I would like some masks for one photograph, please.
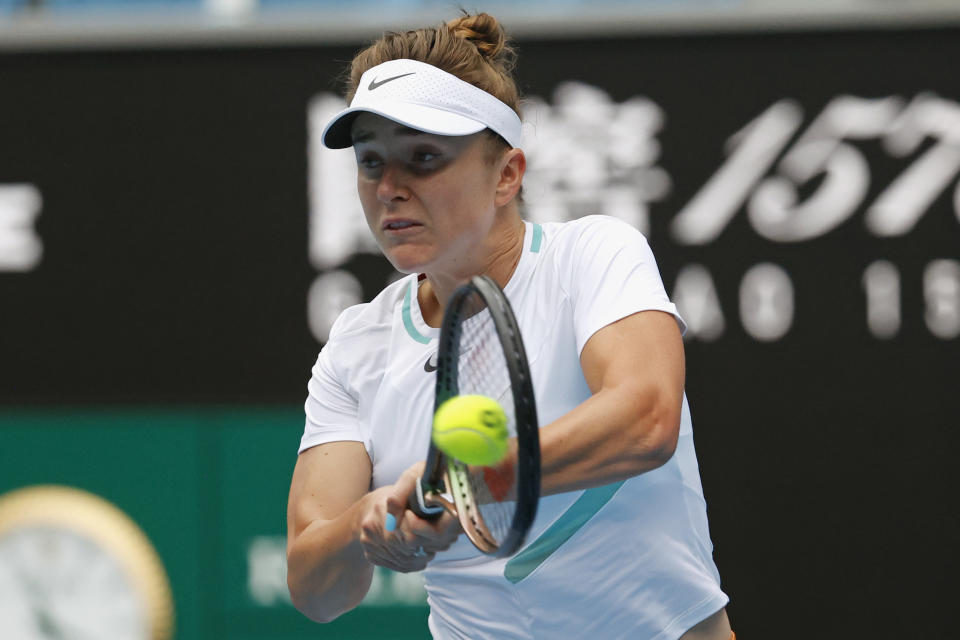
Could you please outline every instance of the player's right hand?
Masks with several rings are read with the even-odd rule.
[[[408,496],[413,492],[423,471],[424,463],[420,461],[403,473],[395,484],[379,488],[366,496],[360,524],[360,541],[365,557],[373,564],[401,572],[419,571],[425,568],[438,552],[448,549],[462,532],[459,522],[456,518],[445,512],[434,520],[424,520],[406,508]]]

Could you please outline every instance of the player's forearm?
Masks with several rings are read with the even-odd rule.
[[[288,550],[288,585],[293,603],[305,615],[318,622],[328,622],[357,606],[366,594],[372,581],[373,566],[365,557],[359,541],[356,505],[334,520],[313,522],[298,534]]]
[[[544,495],[595,487],[619,481],[659,467],[673,455],[678,437],[682,396],[662,388],[637,388],[628,384],[601,390],[566,415],[542,428],[540,432],[542,475],[542,491]]]

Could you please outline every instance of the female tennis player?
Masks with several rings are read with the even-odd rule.
[[[405,277],[385,288],[373,301],[347,309],[337,320],[312,372],[306,404],[306,425],[291,486],[288,511],[288,581],[294,604],[312,620],[329,621],[359,604],[369,588],[375,564],[399,571],[425,571],[430,629],[435,638],[600,638],[726,640],[733,638],[714,561],[684,389],[683,321],[666,295],[650,247],[636,229],[609,217],[591,216],[567,223],[533,224],[521,218],[521,187],[526,165],[522,149],[518,91],[512,76],[513,53],[495,17],[468,14],[439,27],[386,35],[353,59],[348,96],[350,107],[333,118],[322,135],[327,148],[354,148],[358,170],[358,193],[369,227],[384,254]],[[405,506],[420,474],[430,432],[437,339],[445,305],[455,288],[475,274],[486,274],[503,288],[518,319],[531,369],[541,427],[542,499],[525,545],[508,559],[483,555],[467,541],[454,517],[422,520]]]

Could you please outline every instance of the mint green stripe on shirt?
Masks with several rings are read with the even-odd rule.
[[[414,290],[417,284],[415,280],[407,290],[402,307],[402,317],[404,326],[411,338],[420,343],[424,344],[428,344],[431,339],[419,333],[413,322],[411,314],[411,307]]]
[[[504,577],[514,585],[530,574],[592,518],[614,495],[624,482],[622,481],[600,487],[586,490],[577,501],[566,510],[542,535],[507,562],[504,571]]]
[[[537,223],[533,223],[533,234],[531,239],[530,252],[534,253],[538,253],[542,242],[543,234],[542,226]]]

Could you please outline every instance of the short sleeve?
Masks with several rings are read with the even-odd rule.
[[[366,443],[359,426],[357,397],[349,391],[342,375],[335,366],[338,344],[335,325],[331,332],[331,337],[320,353],[308,384],[308,395],[305,405],[305,427],[299,450],[300,453],[311,447],[335,441],[357,441]]]
[[[581,220],[582,227],[567,249],[569,260],[564,261],[570,271],[564,279],[573,303],[574,325],[579,353],[593,334],[605,326],[640,311],[659,310],[675,316],[682,333],[687,328],[676,307],[668,298],[652,251],[645,237],[633,227],[617,219],[601,216],[591,216]]]

